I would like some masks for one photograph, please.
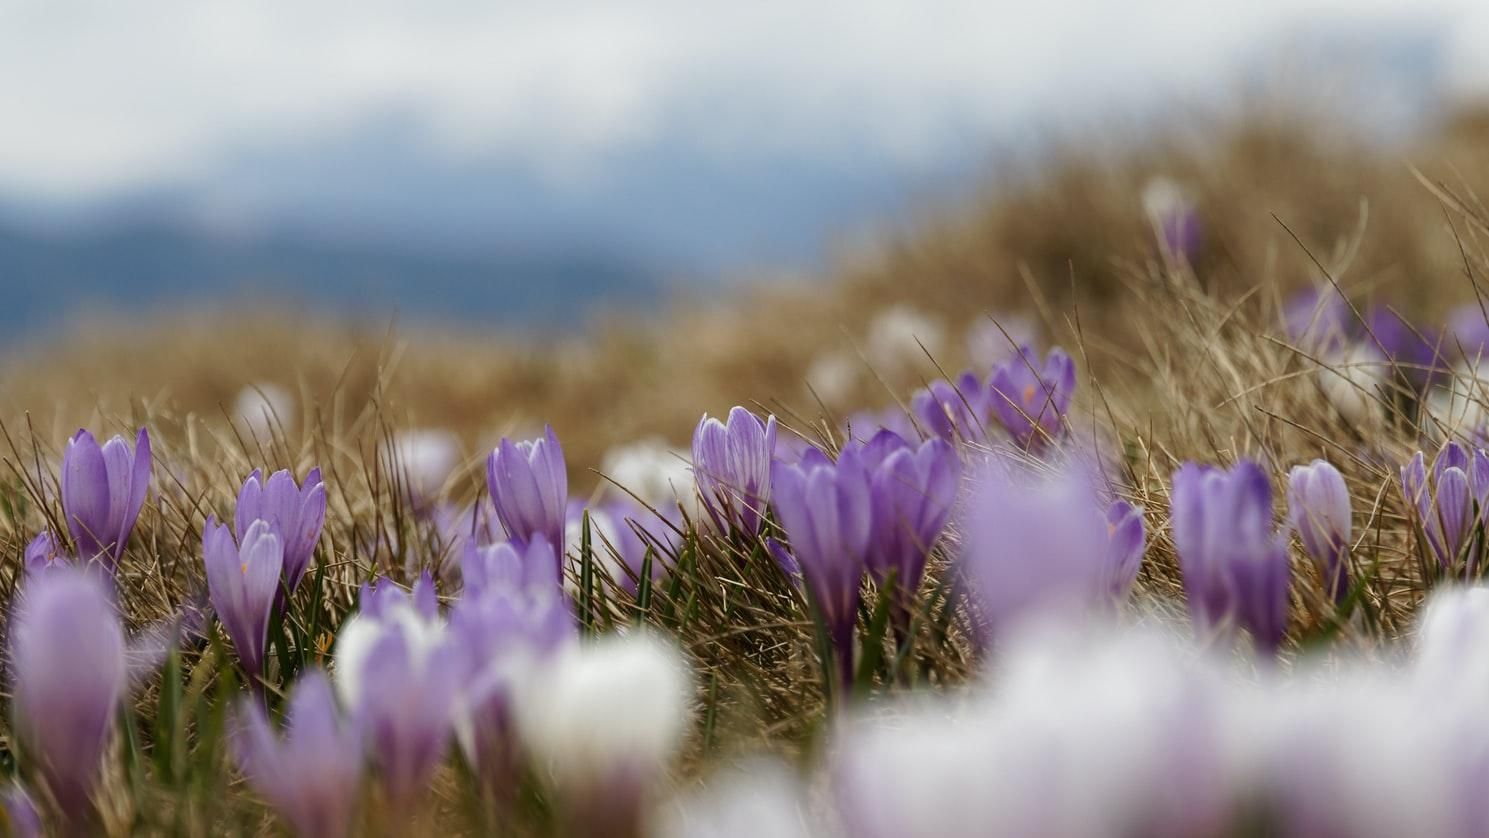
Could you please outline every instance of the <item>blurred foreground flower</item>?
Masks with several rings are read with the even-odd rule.
[[[127,685],[124,635],[111,598],[99,578],[68,567],[36,577],[26,587],[10,624],[14,706],[23,758],[37,769],[63,815],[75,823],[84,819],[99,775],[101,761],[113,731],[115,717]]]
[[[412,600],[400,594],[378,596],[379,590],[397,591],[390,587],[364,588],[360,612],[346,621],[338,635],[334,674],[338,693],[376,761],[382,785],[396,814],[410,815],[446,753],[459,681],[462,672],[460,652],[437,613],[433,613],[433,588],[425,576]]]
[[[133,530],[149,488],[152,468],[150,439],[146,428],[140,428],[132,451],[122,437],[116,436],[100,447],[93,435],[86,430],[79,430],[68,442],[64,453],[60,483],[64,516],[80,559],[86,562],[98,558],[113,572]]]
[[[488,488],[499,520],[510,539],[526,542],[541,534],[552,545],[562,545],[568,497],[567,471],[563,450],[551,427],[546,427],[543,439],[515,442],[505,437],[487,459]]]
[[[313,670],[300,676],[290,696],[284,735],[275,734],[258,699],[246,698],[241,703],[232,740],[237,761],[249,784],[279,812],[299,835],[335,838],[348,834],[359,787],[362,762],[361,743],[354,728],[340,718],[328,679],[321,670]]]
[[[10,785],[0,796],[0,806],[3,806],[6,834],[15,838],[41,838],[43,831],[40,815],[34,802],[24,788],[18,785]]]
[[[517,776],[519,751],[514,720],[516,693],[552,656],[579,637],[571,605],[556,574],[552,548],[540,537],[520,553],[514,544],[504,543],[483,547],[467,546],[462,560],[467,586],[450,614],[450,634],[460,650],[462,687],[456,708],[455,733],[462,750],[489,791],[500,799],[513,793]]]
[[[586,645],[573,645],[521,689],[517,716],[522,739],[540,772],[559,789],[573,823],[569,834],[628,837],[645,834],[642,819],[648,796],[663,777],[691,725],[692,684],[689,669],[673,644],[643,632],[623,636],[605,635]]]
[[[704,508],[719,531],[726,534],[733,530],[749,536],[757,535],[772,492],[771,465],[776,446],[777,422],[773,415],[763,422],[747,409],[737,406],[730,410],[726,422],[704,415],[694,433],[692,444],[694,477]]]
[[[1323,460],[1316,460],[1309,464],[1294,466],[1290,472],[1287,493],[1289,522],[1298,533],[1306,550],[1317,565],[1328,596],[1337,604],[1342,603],[1348,594],[1349,584],[1347,557],[1352,531],[1350,498],[1344,479],[1336,467]]]
[[[1040,618],[1059,612],[1078,619],[1106,599],[1114,575],[1113,560],[1129,561],[1127,554],[1114,552],[1103,509],[1086,473],[1072,469],[1049,475],[1025,475],[991,466],[974,481],[963,515],[961,563],[977,601],[989,641]]]
[[[209,594],[213,608],[232,641],[245,672],[254,683],[264,675],[268,628],[284,565],[283,545],[267,521],[257,519],[247,526],[239,546],[227,528],[209,516],[204,529],[203,548]]]
[[[1259,653],[1269,657],[1275,655],[1285,635],[1288,615],[1290,572],[1287,549],[1289,529],[1273,529],[1271,487],[1263,470],[1256,463],[1243,460],[1227,471],[1188,462],[1174,474],[1172,482],[1172,533],[1179,555],[1187,603],[1197,632],[1225,637],[1233,627],[1247,628]]]

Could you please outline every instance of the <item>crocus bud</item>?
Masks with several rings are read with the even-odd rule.
[[[1106,589],[1116,603],[1126,600],[1136,580],[1146,545],[1146,534],[1142,509],[1120,500],[1109,507],[1106,517],[1109,546],[1107,564]]]
[[[1290,574],[1287,551],[1288,529],[1273,530],[1271,487],[1260,465],[1244,460],[1227,470],[1187,463],[1172,478],[1172,523],[1189,610],[1197,630],[1208,633],[1224,632],[1234,625],[1248,629],[1260,653],[1273,656],[1284,638],[1287,623]]]
[[[1075,369],[1072,359],[1060,348],[1051,349],[1041,366],[1035,352],[1028,346],[1022,347],[1018,356],[1006,361],[995,370],[989,380],[991,411],[1019,447],[1028,450],[1041,447],[1059,438],[1063,429],[1063,422],[1076,386]]]
[[[60,540],[49,530],[43,530],[28,543],[23,554],[24,566],[28,575],[38,574],[55,567],[73,563]]]
[[[765,509],[771,497],[771,465],[776,446],[777,422],[773,415],[763,422],[745,408],[736,406],[730,410],[726,422],[704,415],[695,431],[692,442],[693,467],[696,485],[705,509],[720,532],[735,530],[749,536],[755,536],[759,531]]]
[[[258,700],[243,699],[232,738],[236,759],[249,784],[301,835],[334,838],[348,834],[361,775],[362,752],[360,739],[354,727],[340,718],[328,679],[321,670],[313,670],[300,677],[291,693],[284,736],[276,734]]]
[[[1402,487],[1408,506],[1430,552],[1444,572],[1455,572],[1461,569],[1471,574],[1479,563],[1479,555],[1470,555],[1474,531],[1482,526],[1482,517],[1489,514],[1489,453],[1451,441],[1442,448],[1433,462],[1430,479],[1423,452],[1417,452],[1401,470]]]
[[[268,521],[256,520],[246,528],[241,545],[235,543],[226,525],[219,524],[210,516],[204,531],[204,555],[210,602],[233,643],[245,672],[251,677],[262,677],[267,643],[267,631],[272,608],[279,588],[284,559],[282,545]]]
[[[382,784],[396,813],[410,813],[445,755],[451,731],[452,713],[462,670],[460,652],[438,617],[428,618],[406,599],[387,601],[383,612],[376,617],[363,610],[344,624],[338,636],[334,676],[338,692],[375,760]]]
[[[558,788],[573,820],[571,834],[636,837],[645,833],[641,820],[646,797],[674,758],[690,725],[692,696],[689,670],[676,647],[644,632],[626,635],[606,635],[587,645],[573,645],[522,686],[517,705],[518,730],[536,768]]]
[[[488,487],[499,520],[510,539],[526,542],[541,534],[552,545],[563,545],[564,525],[568,494],[566,467],[563,450],[551,427],[546,427],[544,438],[532,441],[515,442],[505,437],[487,460]]]
[[[774,510],[789,541],[790,553],[772,539],[771,548],[789,576],[798,571],[825,624],[837,657],[839,684],[845,691],[852,686],[854,633],[871,535],[872,501],[868,474],[857,449],[848,447],[834,464],[817,449],[810,449],[796,466],[776,462],[772,476],[775,492]]]
[[[294,593],[309,567],[324,524],[327,504],[326,491],[319,467],[308,472],[303,486],[298,486],[288,470],[278,470],[263,482],[260,470],[255,470],[245,482],[239,494],[234,521],[234,530],[241,543],[248,530],[254,521],[265,521],[282,546],[284,555],[284,578],[287,591]]]
[[[950,516],[960,483],[961,464],[952,445],[941,438],[931,439],[916,447],[894,432],[883,430],[861,447],[861,457],[869,471],[872,531],[867,554],[867,568],[882,585],[892,571],[900,592],[897,611],[903,629],[909,606],[919,588],[929,554]]]
[[[1323,460],[1316,460],[1309,464],[1296,466],[1290,471],[1287,498],[1290,524],[1299,535],[1307,552],[1317,565],[1329,595],[1336,603],[1342,603],[1347,595],[1349,586],[1346,557],[1351,537],[1351,508],[1348,490],[1343,477],[1335,467]]]
[[[61,490],[64,516],[80,558],[86,561],[99,558],[112,572],[133,530],[147,493],[151,474],[151,447],[147,429],[141,428],[132,452],[122,437],[115,436],[101,447],[88,430],[79,430],[68,442],[63,456]]]
[[[112,599],[97,577],[72,568],[57,568],[28,582],[11,627],[14,708],[24,756],[33,762],[63,814],[72,818],[86,811],[98,776],[99,768],[127,682],[125,638]]]

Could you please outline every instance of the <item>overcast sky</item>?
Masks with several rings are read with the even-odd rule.
[[[1472,79],[1483,72],[1489,35],[1484,4],[1347,0],[1011,2],[624,3],[354,2],[301,4],[139,0],[128,3],[53,1],[0,5],[0,100],[6,109],[0,139],[0,187],[43,195],[83,194],[209,173],[217,160],[245,149],[301,144],[397,113],[434,155],[520,160],[560,180],[590,177],[616,151],[667,136],[719,155],[744,145],[816,153],[833,148],[865,148],[913,163],[937,156],[955,133],[995,128],[1000,122],[1110,98],[1191,93],[1233,68],[1267,37],[1318,22],[1438,25],[1448,46],[1450,76]]]

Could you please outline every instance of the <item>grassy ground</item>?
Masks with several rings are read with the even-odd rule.
[[[527,436],[550,421],[565,445],[576,495],[603,485],[595,471],[613,446],[653,436],[684,446],[700,414],[750,404],[812,439],[828,435],[855,409],[904,403],[915,388],[973,362],[962,336],[971,329],[1032,323],[1042,342],[1064,345],[1076,358],[1081,384],[1071,430],[1098,443],[1124,493],[1147,510],[1151,541],[1133,619],[1158,619],[1177,610],[1178,571],[1165,525],[1169,475],[1184,460],[1223,462],[1250,455],[1276,471],[1325,455],[1346,473],[1373,578],[1365,594],[1371,620],[1334,626],[1309,563],[1298,557],[1290,648],[1336,634],[1346,645],[1370,645],[1400,635],[1424,591],[1394,469],[1421,440],[1413,413],[1392,396],[1362,419],[1341,414],[1320,385],[1320,359],[1290,343],[1279,326],[1281,300],[1308,284],[1335,283],[1358,305],[1387,304],[1427,327],[1475,296],[1475,282],[1489,266],[1489,216],[1472,196],[1489,193],[1489,118],[1466,114],[1408,152],[1372,151],[1311,127],[1264,121],[1124,154],[1056,154],[1040,172],[989,185],[976,206],[852,256],[830,277],[808,286],[753,286],[719,301],[679,300],[650,321],[601,320],[576,336],[517,344],[492,334],[396,330],[318,321],[272,311],[88,322],[12,354],[0,375],[7,491],[0,531],[4,587],[13,587],[22,547],[54,509],[56,463],[63,440],[80,425],[111,433],[147,424],[156,438],[156,486],[123,564],[124,605],[142,625],[201,595],[201,526],[208,512],[227,517],[242,477],[255,467],[324,467],[330,496],[319,604],[328,630],[353,607],[357,586],[376,572],[404,579],[444,549],[401,500],[376,453],[396,428],[441,426],[457,433],[468,456],[446,491],[457,502],[479,497],[486,451],[503,434]],[[811,627],[801,603],[755,545],[691,542],[685,571],[657,588],[640,617],[679,635],[700,670],[700,730],[690,746],[688,767],[762,746],[793,751],[810,748],[822,716]],[[228,822],[252,829],[262,812],[237,794],[222,796],[223,755],[203,745],[175,762],[113,780],[116,829],[206,834]],[[1164,257],[1142,204],[1144,187],[1160,174],[1189,189],[1204,222],[1207,244],[1192,264]],[[296,404],[269,436],[257,439],[228,422],[242,388],[267,383],[292,391]],[[940,602],[928,601],[918,678],[957,682],[969,668],[967,644],[939,633]],[[225,669],[210,644],[188,652],[186,702],[200,697],[203,714]],[[935,327],[918,333],[926,352],[885,324],[884,313],[907,308]],[[454,778],[445,778],[430,821],[463,825]],[[599,626],[638,619],[637,603],[613,591],[595,619]],[[153,683],[140,697],[144,761],[151,759],[150,714],[161,696]],[[206,716],[191,723],[201,744]]]

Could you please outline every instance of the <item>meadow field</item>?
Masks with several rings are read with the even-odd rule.
[[[1477,367],[1489,344],[1489,114],[1466,111],[1404,149],[1365,144],[1332,124],[1278,114],[1205,125],[1141,147],[1052,151],[1020,175],[991,179],[975,201],[841,254],[829,276],[676,297],[650,313],[603,316],[551,337],[334,320],[268,308],[93,316],[11,350],[0,365],[0,585],[8,606],[0,771],[13,835],[1107,835],[1489,835],[1489,654],[1489,593],[1478,587],[1489,549],[1489,379]]]

